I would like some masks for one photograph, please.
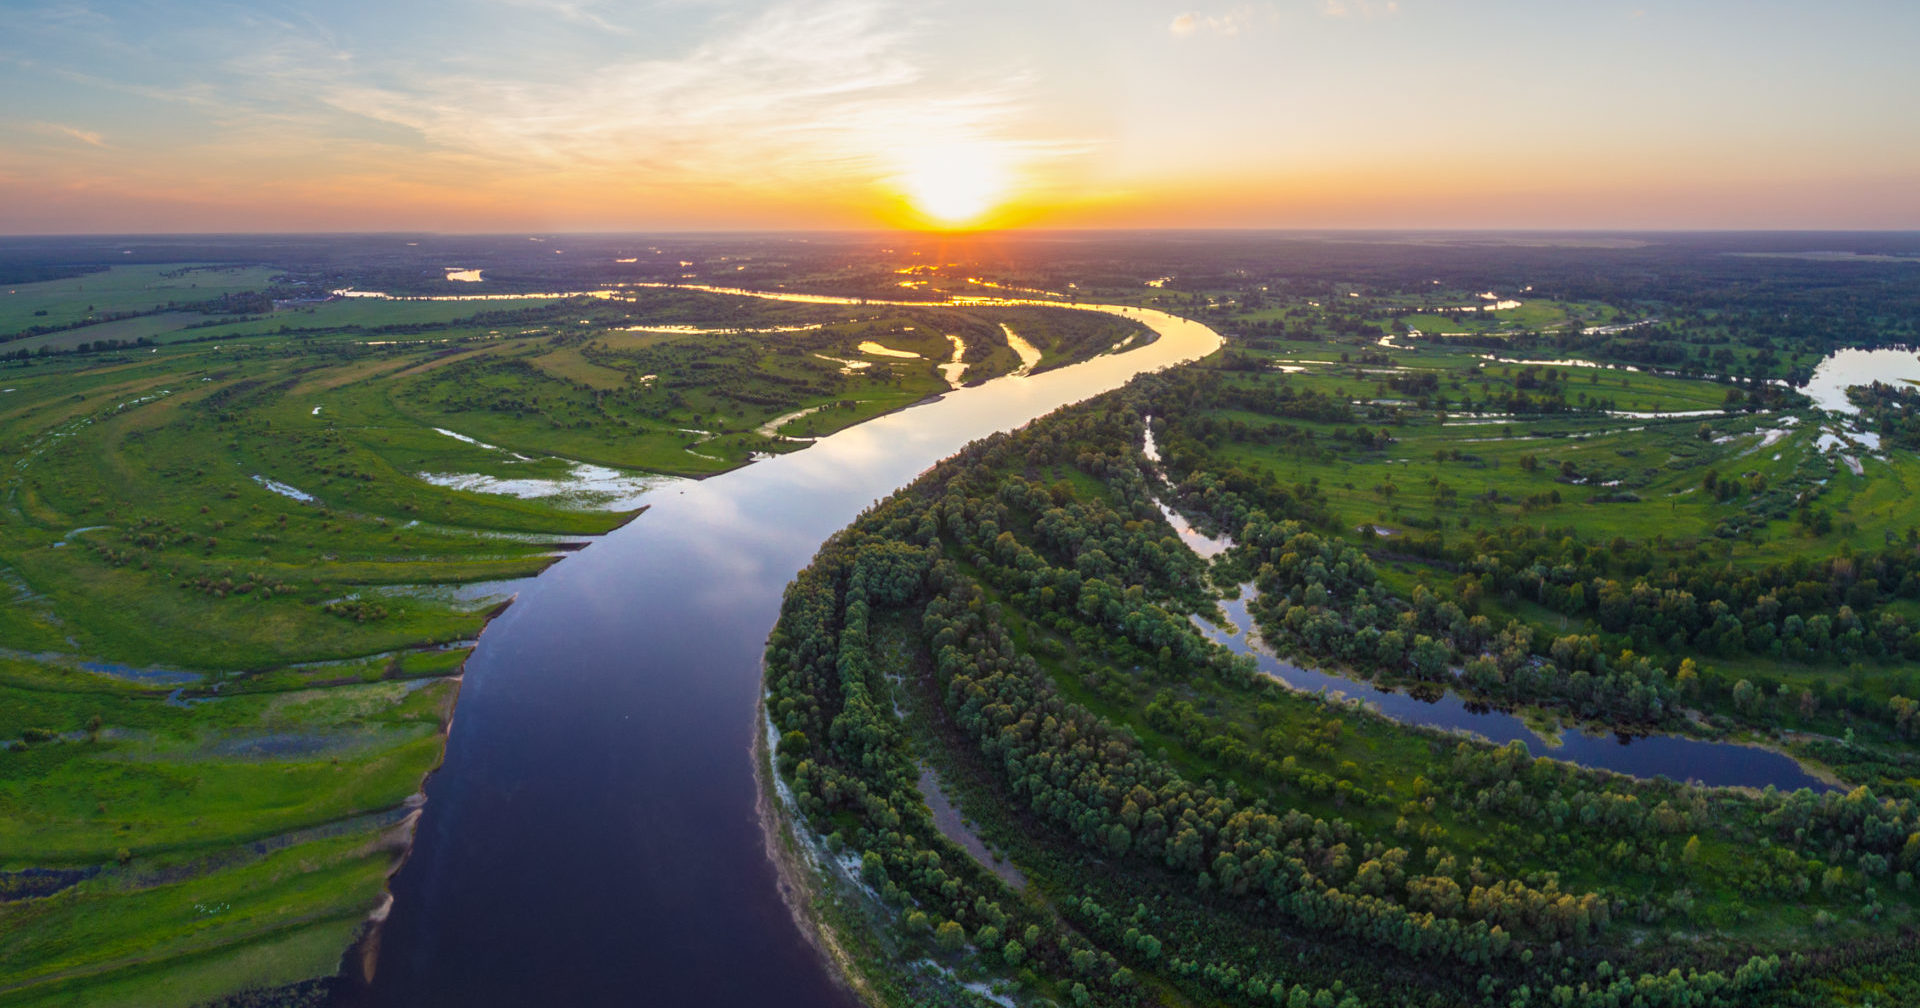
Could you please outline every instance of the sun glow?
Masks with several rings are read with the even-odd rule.
[[[986,215],[1004,202],[1010,182],[1010,174],[1003,158],[994,149],[976,144],[947,143],[919,148],[910,158],[894,181],[911,206],[939,227],[958,228],[979,224]]]

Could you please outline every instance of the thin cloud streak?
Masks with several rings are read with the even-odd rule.
[[[49,122],[37,122],[32,124],[32,128],[37,132],[48,135],[65,137],[98,148],[109,148],[101,133],[66,124]]]
[[[623,35],[632,34],[631,29],[608,20],[593,9],[594,4],[575,2],[571,0],[496,0],[504,5],[548,13],[564,20]]]
[[[1369,20],[1393,15],[1399,13],[1399,3],[1395,0],[1324,0],[1322,10],[1326,16],[1339,18],[1356,17]]]
[[[1244,4],[1216,13],[1209,13],[1197,10],[1184,12],[1174,17],[1166,28],[1170,35],[1181,38],[1204,34],[1224,36],[1235,36],[1263,26],[1276,26],[1283,20],[1283,7],[1274,3]],[[1314,9],[1325,18],[1374,20],[1393,16],[1400,12],[1399,0],[1318,0]]]
[[[1229,36],[1236,35],[1253,25],[1262,18],[1262,11],[1251,5],[1243,5],[1218,14],[1206,14],[1196,11],[1186,12],[1175,17],[1168,26],[1169,33],[1177,37],[1187,37],[1202,33]],[[1276,16],[1270,7],[1264,10],[1265,19],[1272,20]]]

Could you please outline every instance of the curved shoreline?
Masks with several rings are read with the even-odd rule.
[[[1121,385],[1135,375],[1204,357],[1225,343],[1210,327],[1177,316],[1131,306],[1083,306],[1139,321],[1158,337],[1012,382],[990,381],[940,393],[850,426],[802,451],[759,460],[655,502],[654,521],[627,524],[523,590],[507,635],[487,633],[468,668],[478,676],[461,695],[462,733],[451,735],[412,845],[389,880],[392,914],[357,950],[378,952],[371,986],[338,992],[347,1003],[407,1004],[465,993],[472,1004],[509,1004],[518,984],[544,974],[537,962],[572,971],[547,991],[612,991],[620,976],[636,982],[642,957],[605,971],[578,962],[579,943],[555,938],[587,927],[592,914],[543,929],[558,890],[605,896],[608,886],[645,886],[662,913],[693,914],[687,920],[788,946],[780,984],[768,985],[755,970],[715,987],[783,993],[807,1004],[840,1004],[887,995],[887,978],[859,976],[867,952],[856,934],[833,931],[832,891],[814,887],[805,835],[783,826],[764,728],[740,716],[749,707],[764,722],[759,664],[783,586],[827,539],[873,498],[885,496],[970,442]],[[535,890],[481,907],[471,895],[510,856],[524,862],[605,846],[634,823],[589,840],[569,841],[521,824],[574,815],[605,820],[601,793],[557,798],[563,763],[547,764],[540,788],[524,768],[585,745],[593,766],[614,759],[625,793],[700,804],[654,806],[677,825],[634,834],[669,845],[615,882],[583,862]],[[742,912],[775,911],[788,938],[738,929],[758,927],[739,913],[696,910],[686,878],[716,872],[715,885],[749,876],[768,880]],[[702,946],[656,959],[646,975],[659,991],[709,982],[724,950]],[[718,825],[709,787],[731,788],[728,778],[742,782],[742,804],[762,835],[723,844],[724,856],[703,836]],[[720,729],[722,720],[751,732],[716,747],[685,739],[671,771],[659,765],[659,748],[696,721]],[[536,702],[570,726],[565,743],[527,721],[521,705]],[[684,629],[722,613],[741,622],[729,636]],[[766,524],[768,507],[791,510],[793,520]],[[738,680],[747,703],[719,706]],[[749,664],[727,656],[754,637]],[[686,563],[719,573],[719,578],[688,578]],[[588,743],[578,729],[615,733]],[[760,864],[734,864],[735,849]]]
[[[759,688],[754,711],[756,729],[750,747],[756,790],[756,819],[762,834],[766,855],[775,872],[780,895],[798,929],[816,951],[832,976],[864,1005],[889,1006],[830,920],[817,909],[821,902],[854,897],[822,860],[824,840],[807,823],[794,804],[777,768],[777,729],[766,706],[764,656],[758,667]],[[1138,320],[1152,336],[1136,348],[1143,349],[1169,334],[1137,315],[1151,313],[1168,321],[1201,326],[1215,339],[1214,347],[1201,355],[1162,367],[1188,363],[1217,351],[1226,341],[1203,323],[1155,310],[1123,306],[1078,304],[1056,306],[1104,312]],[[1023,379],[1031,376],[1023,371],[997,377]],[[1089,395],[1059,406],[1066,408],[1085,402]],[[922,402],[930,402],[945,397],[937,394]],[[1141,369],[1134,376],[1156,369]]]
[[[764,838],[766,854],[775,872],[782,901],[787,907],[797,928],[830,967],[830,971],[862,1004],[874,1004],[872,988],[830,925],[810,909],[815,901],[826,897],[821,889],[832,884],[807,848],[816,847],[818,840],[794,811],[789,794],[773,764],[775,747],[771,738],[775,727],[767,710],[763,692],[754,712],[762,730],[755,732],[750,749],[758,795],[756,802],[756,820]]]

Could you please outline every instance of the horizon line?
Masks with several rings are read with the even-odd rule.
[[[125,238],[130,239],[178,238],[355,237],[505,237],[546,236],[607,237],[649,235],[692,236],[814,235],[933,237],[947,239],[1033,235],[1211,234],[1240,235],[1417,234],[1440,235],[1718,235],[1807,234],[1920,235],[1920,226],[1854,227],[1510,227],[1495,228],[1425,227],[1250,227],[1194,226],[1182,227],[987,228],[973,229],[845,228],[746,228],[555,230],[524,229],[467,231],[420,229],[359,230],[88,231],[58,232],[0,232],[0,241],[23,239]]]

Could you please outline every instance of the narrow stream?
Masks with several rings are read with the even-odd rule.
[[[1519,740],[1537,755],[1641,778],[1662,776],[1714,786],[1826,790],[1830,786],[1809,774],[1790,756],[1757,747],[1663,735],[1634,736],[1593,735],[1577,730],[1563,730],[1551,737],[1543,736],[1516,714],[1469,704],[1450,689],[1432,701],[1334,674],[1307,669],[1279,658],[1258,639],[1247,607],[1257,591],[1251,583],[1242,585],[1239,598],[1220,600],[1232,626],[1226,629],[1196,617],[1192,622],[1205,636],[1239,654],[1254,656],[1260,671],[1296,690],[1355,700],[1386,717],[1402,723],[1470,733],[1502,745]],[[1230,538],[1206,536],[1157,496],[1154,501],[1187,545],[1201,556],[1212,558],[1232,547]],[[1161,461],[1148,416],[1142,454],[1157,466]]]
[[[1256,592],[1251,584],[1242,586],[1241,597],[1220,602],[1234,628],[1226,629],[1197,618],[1192,620],[1205,636],[1239,654],[1254,656],[1260,671],[1297,690],[1356,700],[1386,717],[1402,723],[1472,733],[1499,745],[1520,740],[1533,754],[1641,778],[1661,776],[1712,786],[1828,790],[1828,785],[1809,774],[1791,757],[1758,747],[1664,735],[1637,736],[1593,735],[1577,730],[1564,730],[1553,736],[1542,736],[1514,713],[1471,705],[1450,689],[1433,701],[1337,675],[1304,668],[1279,658],[1256,639],[1247,605]]]

